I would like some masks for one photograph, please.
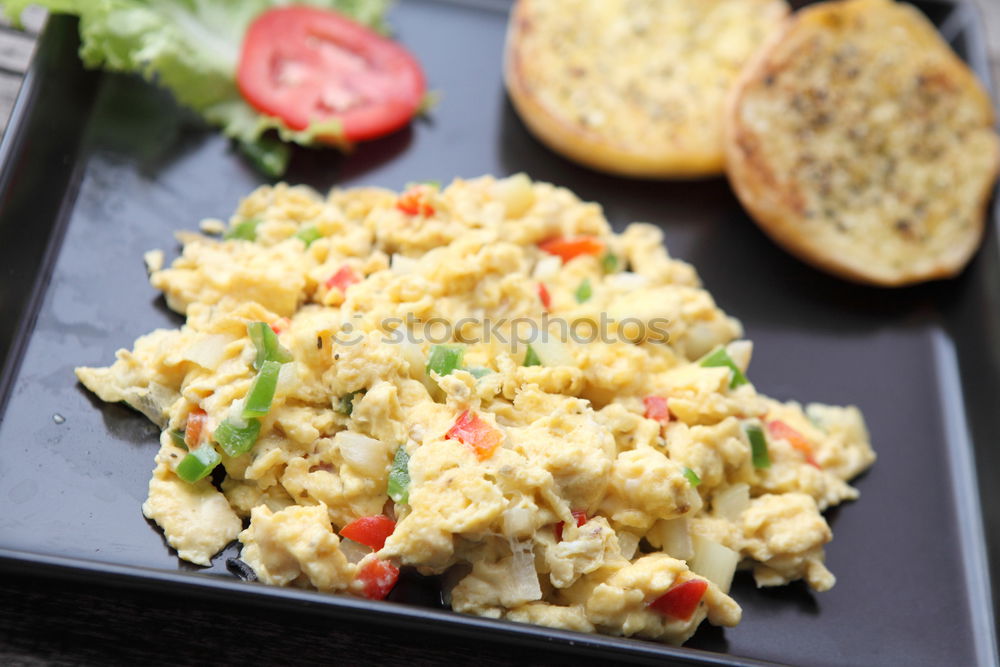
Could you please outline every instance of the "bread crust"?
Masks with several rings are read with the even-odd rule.
[[[726,172],[737,196],[761,229],[786,250],[817,268],[854,282],[891,287],[950,277],[959,273],[973,256],[982,239],[987,211],[1000,165],[1000,142],[995,131],[993,103],[972,72],[954,53],[923,15],[912,6],[887,0],[835,0],[810,6],[789,17],[746,67],[730,91],[725,116]],[[867,204],[849,196],[842,197],[845,208],[818,210],[838,200],[818,182],[787,169],[794,162],[784,154],[787,130],[796,124],[761,111],[778,108],[769,97],[803,95],[809,87],[790,76],[790,63],[824,41],[878,54],[899,71],[895,79],[884,70],[874,75],[875,65],[861,65],[855,75],[859,80],[911,82],[883,92],[877,85],[859,124],[828,134],[807,135],[792,142],[801,157],[823,151],[845,157],[828,143],[862,134],[882,135],[881,142],[861,143],[863,149],[833,165],[830,182],[843,172],[868,172],[860,191],[874,194]],[[899,95],[911,94],[896,126],[876,127],[878,119]],[[897,39],[877,48],[862,42],[874,24],[881,35],[900,30]],[[890,176],[882,176],[870,165],[887,163],[876,150],[887,151],[894,158],[916,155],[908,161],[891,162]],[[942,184],[929,204],[919,199],[928,182]],[[840,229],[845,214],[866,224]],[[831,56],[822,46],[811,52],[818,60]],[[790,103],[780,111],[788,116],[801,113]],[[850,189],[826,185],[837,194],[849,194]],[[886,204],[888,200],[903,202],[897,209]],[[925,228],[914,232],[913,224],[924,224]],[[925,143],[936,146],[924,155]],[[829,123],[838,123],[835,109]],[[872,55],[867,62],[882,63]]]
[[[717,109],[699,111],[712,119],[696,125],[714,125],[717,129],[707,138],[697,137],[680,124],[676,130],[679,137],[672,145],[662,141],[629,141],[611,131],[589,127],[546,98],[546,91],[558,85],[559,72],[537,70],[531,56],[537,40],[547,37],[536,32],[550,30],[551,26],[543,21],[539,11],[540,3],[572,5],[562,0],[518,0],[513,7],[508,25],[504,62],[504,79],[512,104],[531,132],[548,147],[574,161],[594,169],[618,175],[641,178],[695,178],[721,174],[725,163],[722,141],[722,116],[725,94],[719,95]],[[700,3],[752,7],[759,15],[760,25],[753,26],[754,31],[765,25],[768,32],[776,27],[789,10],[784,0],[675,0],[674,4],[698,7]],[[715,77],[727,76],[727,84],[734,79],[742,64],[753,53],[750,45],[739,64],[732,72],[719,71]],[[670,120],[664,120],[657,126],[670,132],[672,128]],[[636,117],[638,123],[654,123],[648,118]],[[750,40],[755,48],[764,38],[763,33],[757,41]]]

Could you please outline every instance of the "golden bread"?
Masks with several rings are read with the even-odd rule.
[[[897,286],[955,275],[966,265],[981,240],[986,209],[1000,162],[1000,150],[990,98],[968,67],[954,53],[923,14],[910,5],[889,0],[842,0],[812,5],[796,13],[747,66],[731,92],[726,114],[727,172],[736,194],[762,229],[787,250],[819,268],[854,281],[885,286]]]
[[[547,146],[571,159],[598,170],[627,176],[656,178],[705,176],[723,172],[722,119],[727,91],[749,58],[789,13],[785,0],[518,0],[512,11],[507,38],[505,80],[513,104],[530,130]]]

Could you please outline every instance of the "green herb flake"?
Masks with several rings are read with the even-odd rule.
[[[697,473],[688,467],[684,467],[683,471],[683,475],[688,481],[692,487],[697,487],[701,482],[701,480]]]
[[[589,300],[592,296],[592,287],[589,278],[585,278],[578,287],[575,292],[575,298],[578,303],[583,303]]]
[[[528,345],[527,348],[523,364],[525,367],[536,366],[541,366],[542,362],[535,351],[531,345]]]
[[[323,238],[323,236],[316,227],[311,225],[301,229],[296,233],[295,237],[303,241],[303,242],[307,248],[315,241]]]
[[[750,442],[751,448],[753,466],[758,469],[769,469],[771,465],[766,438],[760,426],[754,424],[750,424],[745,427],[746,433]]]
[[[257,441],[261,428],[261,422],[257,419],[246,420],[246,424],[242,426],[236,425],[231,419],[227,418],[217,427],[213,435],[214,439],[228,456],[233,457],[239,456],[249,451]]]
[[[728,367],[732,372],[729,388],[735,388],[748,383],[748,380],[742,371],[728,354],[724,347],[720,347],[715,350],[703,358],[700,362],[701,367]]]
[[[408,469],[409,456],[404,446],[400,446],[396,451],[391,467],[389,475],[387,491],[388,496],[396,503],[407,503],[410,480],[410,475]]]
[[[238,223],[225,232],[224,239],[229,240],[243,240],[252,242],[256,240],[257,234],[256,230],[262,221],[258,219],[250,219]]]
[[[188,453],[178,464],[175,470],[176,475],[184,481],[192,484],[208,476],[221,461],[221,457],[210,444],[205,444]]]

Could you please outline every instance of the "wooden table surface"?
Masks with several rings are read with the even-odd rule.
[[[592,661],[550,652],[454,638],[430,633],[418,635],[366,624],[338,622],[305,614],[290,614],[251,608],[220,609],[220,604],[189,598],[148,594],[85,583],[60,581],[38,576],[22,576],[0,580],[0,665],[197,665],[206,663],[252,665],[328,664],[414,667],[447,663],[489,666],[522,664],[587,665]],[[0,131],[5,127],[23,76],[29,64],[34,42],[44,22],[44,12],[31,11],[25,17],[26,31],[16,31],[0,21]],[[984,12],[995,76],[1000,70],[1000,0],[975,0]]]

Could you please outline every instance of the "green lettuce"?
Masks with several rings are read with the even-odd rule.
[[[254,18],[269,7],[291,4],[290,0],[4,0],[4,12],[16,22],[28,5],[39,5],[54,13],[79,15],[81,41],[80,56],[86,66],[124,72],[134,72],[170,90],[179,103],[198,112],[210,123],[235,140],[256,165],[271,176],[277,177],[284,173],[290,153],[288,142],[312,146],[317,135],[337,137],[341,132],[338,121],[318,122],[301,131],[290,129],[281,119],[258,112],[242,98],[235,79],[244,33]],[[295,0],[295,4],[306,4],[339,11],[380,32],[385,32],[384,17],[390,0]],[[275,129],[278,139],[268,133]]]

